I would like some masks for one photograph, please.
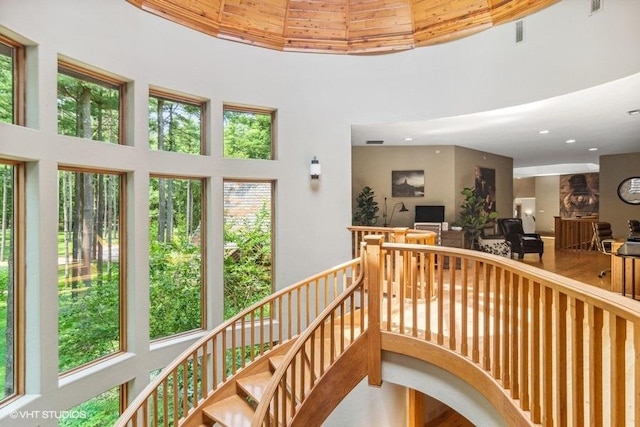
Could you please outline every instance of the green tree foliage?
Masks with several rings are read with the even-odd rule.
[[[12,57],[10,55],[11,49],[0,43],[0,122],[13,123],[14,119],[13,107],[14,103],[13,96],[13,89],[14,85],[13,78],[13,69],[14,65]]]
[[[119,276],[116,271],[110,279],[103,280],[101,285],[88,288],[79,294],[68,291],[61,291],[59,298],[59,370],[62,372],[92,361],[109,354],[116,353],[120,349],[119,340],[120,333],[119,322]]]
[[[251,113],[247,112],[230,110],[224,110],[224,156],[232,158],[261,159],[272,159],[272,116],[268,114]]]
[[[245,218],[238,223],[229,221],[225,223],[225,242],[232,243],[236,247],[225,256],[224,273],[225,318],[229,318],[256,302],[262,300],[272,292],[271,281],[271,225],[270,212],[266,205],[261,208],[254,220]]]
[[[63,73],[58,73],[58,132],[63,135],[75,136],[114,143],[119,143],[119,120],[120,92],[118,88],[105,84],[99,84],[77,78]],[[83,98],[88,95],[90,104],[89,116],[85,117],[82,110],[84,106]]]
[[[149,128],[149,141],[152,149],[193,154],[201,154],[201,122],[202,108],[198,105],[193,105],[151,96],[149,100],[149,111],[150,115]]]
[[[60,171],[59,178],[61,191],[59,213],[60,222],[58,255],[60,259],[58,289],[59,370],[64,372],[120,350],[120,282],[118,248],[119,226],[118,222],[119,202],[117,176],[111,175]]]
[[[150,251],[150,336],[152,340],[199,328],[202,324],[201,317],[201,275],[201,255],[200,248],[183,238],[174,238],[168,243],[152,241]]]
[[[69,415],[59,420],[58,427],[95,427],[112,426],[117,420],[119,413],[119,386],[89,400],[67,411]]]
[[[2,206],[0,220],[0,383],[2,387],[0,394],[0,400],[13,394],[15,387],[15,362],[14,358],[15,340],[15,308],[14,303],[15,287],[15,276],[13,248],[15,243],[13,239],[14,235],[14,166],[0,164],[0,202]]]
[[[200,180],[153,178],[150,182],[150,294],[150,338],[156,339],[196,329],[202,327],[202,254],[198,227],[201,222],[202,213],[201,184]]]

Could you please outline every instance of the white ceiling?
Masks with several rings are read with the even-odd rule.
[[[527,104],[469,115],[441,118],[417,122],[352,125],[352,145],[366,145],[366,140],[384,140],[383,146],[411,145],[416,146],[443,145],[455,145],[514,158],[514,177],[521,177],[582,172],[598,172],[599,156],[640,151],[640,115],[630,115],[627,111],[640,109],[640,73],[584,90]],[[547,134],[541,134],[540,130],[549,130]],[[570,139],[574,139],[575,143],[566,143]],[[588,150],[597,147],[597,152]],[[404,138],[413,138],[409,142]]]

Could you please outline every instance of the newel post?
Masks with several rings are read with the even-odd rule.
[[[365,285],[368,289],[368,327],[367,331],[368,339],[368,379],[369,385],[376,386],[381,386],[382,382],[381,373],[381,318],[380,314],[381,296],[381,286],[382,266],[383,258],[381,248],[384,240],[384,236],[373,235],[364,237],[366,243],[365,283]]]
[[[394,227],[393,230],[393,240],[391,240],[395,243],[406,243],[406,236],[408,231],[408,227]]]

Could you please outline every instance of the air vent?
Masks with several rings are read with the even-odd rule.
[[[605,0],[590,0],[591,14],[595,13],[601,10],[603,5],[603,1]]]
[[[366,143],[368,145],[380,145],[384,143],[384,141],[382,140],[367,140]]]
[[[515,22],[515,39],[516,43],[520,43],[524,42],[524,20],[520,20]]]

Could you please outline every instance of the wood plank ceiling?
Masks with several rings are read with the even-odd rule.
[[[126,0],[137,7],[194,29],[216,37],[283,51],[350,54],[377,54],[409,49],[455,40],[503,23],[515,20],[555,3],[560,0]]]

